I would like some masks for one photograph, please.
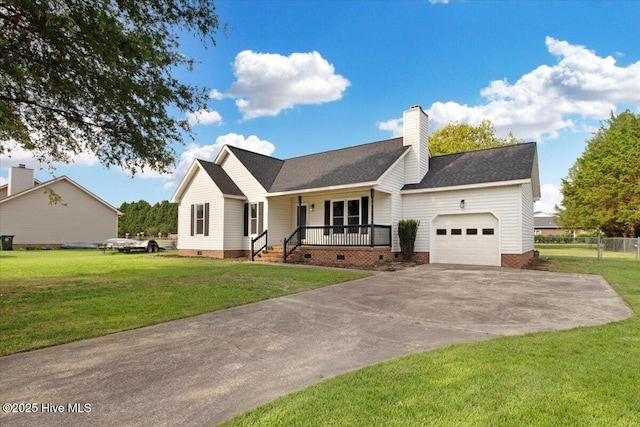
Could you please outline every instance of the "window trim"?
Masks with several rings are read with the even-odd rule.
[[[342,233],[346,232],[351,233],[356,233],[360,231],[358,225],[364,224],[362,216],[363,215],[362,206],[362,196],[360,197],[356,197],[345,199],[330,199],[330,223],[329,225],[334,227],[333,230],[334,233]],[[349,219],[356,218],[356,215],[349,215],[349,202],[353,202],[357,203],[358,210],[357,219],[357,224],[349,224]],[[334,203],[342,203],[343,216],[336,217],[334,211]],[[342,224],[335,224],[335,218],[342,218]]]
[[[258,214],[258,206],[257,202],[250,202],[249,205],[249,225],[250,235],[252,235],[257,234]]]
[[[190,235],[193,236],[205,236],[205,237],[209,235],[209,203],[195,203],[191,205],[191,222],[190,226],[191,230]]]

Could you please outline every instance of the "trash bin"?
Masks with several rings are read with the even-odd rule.
[[[4,250],[9,251],[13,250],[13,246],[12,244],[14,235],[2,235],[0,236],[1,246],[1,250],[6,251]]]

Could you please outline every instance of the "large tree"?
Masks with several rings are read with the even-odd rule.
[[[451,123],[435,131],[429,138],[429,148],[432,155],[438,155],[482,149],[514,144],[519,142],[510,131],[506,138],[497,137],[495,134],[495,129],[492,123],[487,120],[483,120],[479,125],[475,126],[463,123]]]
[[[588,142],[585,151],[569,171],[567,179],[562,180],[563,208],[560,212],[560,218],[563,228],[600,229],[608,235],[617,236],[638,236],[640,232],[640,116],[627,110],[617,115],[611,114],[610,119],[605,122]]]
[[[195,62],[180,51],[180,35],[199,37],[205,47],[216,42],[213,37],[220,27],[212,0],[0,0],[0,152],[10,152],[15,145],[33,153],[35,157],[46,162],[69,162],[78,152],[93,153],[106,166],[117,165],[134,174],[145,167],[164,172],[173,161],[175,153],[171,146],[191,133],[184,113],[204,108],[207,97],[206,90],[182,83],[173,76],[178,71],[191,68]]]

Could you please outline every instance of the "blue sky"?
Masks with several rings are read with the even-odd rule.
[[[517,138],[537,142],[543,198],[536,209],[550,211],[561,199],[558,187],[602,120],[627,108],[640,114],[640,1],[427,1],[224,1],[216,2],[219,18],[229,26],[226,34],[218,33],[216,46],[204,49],[200,41],[184,36],[181,51],[199,60],[194,71],[178,73],[181,80],[211,88],[209,111],[195,112],[189,116],[194,122],[195,140],[177,148],[176,169],[166,176],[147,171],[132,178],[118,168],[105,169],[91,155],[79,155],[71,165],[55,165],[54,176],[66,175],[114,206],[143,199],[153,203],[170,198],[193,158],[213,159],[224,143],[282,158],[286,158],[390,138],[401,133],[402,111],[418,103],[429,114],[431,131],[453,121],[475,124],[491,119],[500,135],[512,131]],[[51,179],[52,172],[25,153],[15,152],[12,158],[0,157],[0,183],[6,183],[7,167],[23,162],[37,170],[36,177],[41,180]]]

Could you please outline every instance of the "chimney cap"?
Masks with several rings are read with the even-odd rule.
[[[421,109],[421,106],[418,104],[411,106],[410,109]]]
[[[26,168],[26,165],[24,164],[18,164],[18,167],[21,168]]]

